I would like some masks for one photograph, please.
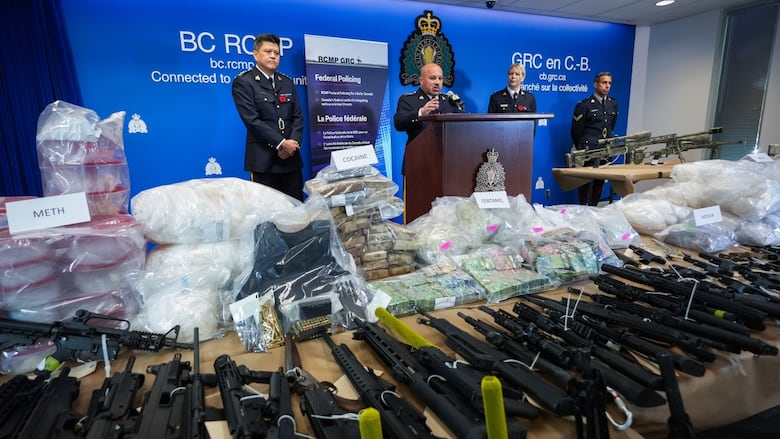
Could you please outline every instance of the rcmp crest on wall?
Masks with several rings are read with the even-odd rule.
[[[455,60],[451,46],[446,37],[441,31],[442,25],[440,19],[434,15],[432,11],[427,10],[415,19],[416,28],[408,37],[401,51],[400,61],[401,65],[400,80],[402,85],[420,85],[420,70],[425,64],[436,63],[443,69],[443,84],[450,88],[454,82],[454,72]]]

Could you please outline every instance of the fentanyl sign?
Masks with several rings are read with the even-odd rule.
[[[503,208],[508,208],[510,207],[507,196],[506,191],[490,191],[488,192],[474,192],[473,195],[480,209]]]

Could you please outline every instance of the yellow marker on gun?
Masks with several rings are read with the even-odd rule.
[[[423,346],[428,346],[435,347],[435,345],[427,340],[418,333],[409,327],[394,316],[383,307],[378,307],[375,311],[375,316],[393,332],[400,336],[410,345],[417,349]]]
[[[488,439],[508,439],[508,434],[507,423],[501,384],[497,377],[490,375],[485,375],[481,382],[481,387],[485,417],[485,422]]]
[[[383,439],[380,414],[379,411],[372,407],[368,407],[360,412],[359,417],[359,430],[361,439]]]

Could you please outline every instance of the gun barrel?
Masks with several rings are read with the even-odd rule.
[[[709,129],[704,131],[684,135],[678,136],[678,140],[692,141],[695,139],[704,139],[702,140],[696,140],[700,142],[708,141],[711,134],[715,134],[722,133],[722,127],[713,127]]]
[[[389,436],[401,439],[424,438],[433,438],[432,433],[425,423],[425,417],[410,403],[393,392],[394,386],[371,371],[366,370],[348,346],[344,344],[336,344],[328,334],[323,334],[323,338],[331,349],[331,353],[354,387],[357,392],[367,405],[371,406],[380,411],[382,424]]]
[[[526,367],[504,362],[510,359],[509,356],[480,341],[470,334],[457,327],[445,319],[434,317],[418,308],[418,312],[426,316],[429,320],[417,319],[421,323],[431,326],[446,336],[446,344],[462,356],[477,368],[498,372],[508,383],[526,392],[547,409],[559,415],[572,415],[576,409],[574,400],[561,389],[544,380]]]
[[[452,432],[458,432],[462,437],[473,438],[484,438],[486,426],[480,415],[473,407],[464,403],[462,398],[453,398],[454,390],[450,386],[449,380],[441,383],[434,381],[433,385],[429,380],[431,375],[414,357],[403,345],[374,323],[366,322],[361,322],[360,327],[355,334],[355,338],[361,339],[368,344],[371,349],[386,364],[396,380],[405,384],[437,415]],[[526,430],[517,424],[512,428],[515,432],[514,437],[523,437]]]
[[[612,144],[622,141],[633,140],[642,140],[651,138],[651,131],[645,130],[626,135],[627,136],[621,136],[601,139],[597,140],[599,145]]]

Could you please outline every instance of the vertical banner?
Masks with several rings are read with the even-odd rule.
[[[304,35],[309,116],[312,174],[330,163],[331,152],[357,146],[378,145],[377,138],[382,106],[387,85],[388,69],[388,43],[311,35]],[[386,175],[386,167],[383,158],[390,153],[378,147],[376,152],[380,162],[377,168]]]

